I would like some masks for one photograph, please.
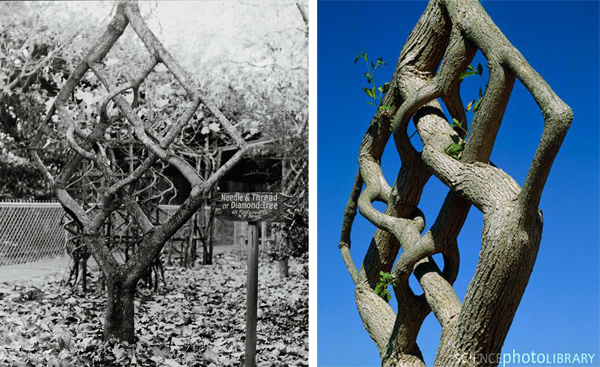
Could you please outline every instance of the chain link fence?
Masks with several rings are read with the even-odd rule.
[[[20,201],[8,202],[0,202],[0,282],[45,275],[53,272],[66,270],[71,260],[67,248],[68,233],[63,226],[64,222],[63,218],[65,213],[61,205],[56,202],[30,202]],[[231,223],[227,223],[216,220],[214,233],[214,246],[234,245],[244,249],[244,229]],[[189,235],[190,223],[186,223],[163,249],[170,261],[172,256],[181,256],[185,240]],[[169,205],[160,205],[160,223],[176,210],[177,206]],[[263,227],[263,236],[267,233]],[[269,241],[263,238],[263,244]],[[200,210],[209,211],[207,207]]]
[[[29,276],[42,275],[47,272],[64,269],[70,261],[66,249],[66,233],[61,223],[64,211],[59,203],[53,202],[0,202],[0,282],[5,281],[20,275]]]

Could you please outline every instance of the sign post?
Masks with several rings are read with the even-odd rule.
[[[258,255],[259,233],[259,226],[257,222],[249,223],[249,251],[247,271],[247,299],[246,332],[245,359],[245,366],[250,367],[254,367],[257,341],[257,313],[258,291]]]
[[[233,221],[244,221],[249,222],[249,250],[247,272],[247,300],[246,323],[245,367],[255,367],[255,362],[257,338],[257,316],[258,294],[258,251],[260,232],[260,221],[286,221],[291,220],[290,205],[285,203],[292,197],[280,193],[264,192],[247,193],[243,192],[233,192],[231,193],[218,193],[214,204],[216,216],[222,219]]]

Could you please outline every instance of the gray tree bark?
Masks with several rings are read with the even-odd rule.
[[[71,75],[61,90],[32,144],[32,155],[63,207],[82,228],[84,242],[102,270],[107,284],[107,303],[104,336],[106,340],[113,338],[130,342],[134,342],[134,297],[136,285],[152,265],[166,242],[200,208],[209,192],[223,175],[241,160],[247,149],[247,145],[233,125],[200,91],[193,79],[185,72],[161,44],[144,22],[135,1],[123,0],[118,3],[116,14],[102,36]],[[224,131],[238,146],[238,151],[206,180],[183,159],[177,156],[170,147],[202,103],[218,120]],[[168,128],[159,132],[155,131],[138,117],[122,94],[129,89],[137,91],[141,84],[158,63],[164,64],[186,91],[192,103],[181,117]],[[154,225],[130,192],[130,188],[160,160],[174,167],[189,181],[191,192],[189,196],[176,212],[160,225]],[[129,24],[149,51],[150,59],[137,76],[122,85],[115,85],[104,68],[102,60],[114,45]],[[117,175],[114,164],[105,153],[103,138],[105,131],[119,118],[124,118],[134,131],[134,138],[147,151],[147,158],[126,177]],[[113,256],[103,237],[102,227],[113,211],[122,206],[125,208],[143,234],[141,246],[124,264],[119,264]],[[108,92],[101,104],[98,121],[89,121],[94,124],[92,129],[84,130],[68,111],[67,101],[86,72],[92,71]],[[109,187],[103,192],[98,192],[98,209],[90,211],[84,210],[83,203],[77,202],[66,189],[70,182],[76,179],[75,174],[85,160],[92,162],[100,170]],[[68,141],[74,156],[55,178],[46,167],[37,150],[42,148],[44,138],[57,137]],[[119,116],[108,116],[107,105],[112,101],[119,109]],[[51,127],[51,118],[57,113],[63,128],[55,130]],[[66,129],[66,136],[58,135]]]
[[[527,284],[536,259],[542,232],[542,216],[538,207],[543,188],[554,160],[573,118],[572,112],[502,33],[476,0],[431,0],[402,49],[391,83],[382,105],[391,105],[390,111],[379,110],[373,118],[362,142],[359,153],[359,170],[345,212],[339,247],[355,286],[356,303],[365,328],[378,347],[383,366],[425,366],[416,340],[422,321],[432,311],[442,327],[442,334],[434,366],[488,366],[498,364],[497,358]],[[507,173],[489,164],[489,158],[516,78],[531,92],[545,120],[544,131],[522,188]],[[464,131],[451,127],[441,108],[438,98],[445,104],[452,118],[466,122],[465,111],[460,96],[460,75],[469,65],[478,49],[488,60],[490,80],[471,128],[470,135],[459,160],[449,156],[445,148],[466,138]],[[483,213],[484,224],[478,264],[462,304],[451,286],[458,275],[459,257],[457,238],[472,204]],[[430,229],[424,233],[425,219],[418,206],[423,189],[432,174],[450,188],[439,214]],[[350,256],[350,234],[357,211],[377,227],[360,270]],[[381,155],[391,136],[402,162],[395,184],[390,187],[381,172]],[[399,312],[395,313],[385,300],[373,292],[382,271],[391,272]],[[407,134],[407,125],[412,117],[424,148],[420,153],[412,145]],[[414,273],[424,292],[417,296],[409,286],[408,279]],[[444,268],[440,269],[432,258],[434,254],[443,254]],[[388,205],[383,213],[371,206],[375,200]]]

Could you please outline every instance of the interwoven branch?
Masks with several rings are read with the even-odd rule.
[[[476,0],[432,0],[402,49],[391,84],[391,91],[382,103],[392,106],[390,111],[376,113],[362,142],[359,157],[359,171],[345,211],[340,244],[343,258],[356,286],[356,302],[365,327],[378,346],[384,366],[424,365],[416,340],[422,322],[431,310],[442,325],[442,337],[435,364],[440,366],[469,365],[469,358],[459,360],[459,356],[499,352],[530,275],[539,245],[542,223],[538,205],[548,173],[572,119],[572,111],[531,67],[495,25]],[[523,188],[502,170],[488,163],[515,79],[519,79],[531,93],[540,107],[545,121],[544,131]],[[466,122],[464,107],[460,98],[460,75],[470,63],[478,49],[489,61],[490,79],[460,160],[447,155],[446,147],[465,138],[465,132],[451,128],[437,100],[441,98],[453,118]],[[457,239],[472,204],[484,214],[481,254],[475,274],[462,305],[451,286],[458,274],[459,255]],[[423,188],[431,174],[439,178],[450,190],[437,218],[430,229],[423,234],[425,219],[417,208]],[[358,274],[350,254],[350,233],[357,208],[377,229]],[[390,126],[401,162],[398,178],[392,188],[383,177],[380,158],[390,136]],[[398,303],[398,314],[393,316],[387,303],[372,293],[381,271],[391,271],[394,277],[393,287]],[[412,117],[424,148],[417,153],[405,132]],[[423,295],[415,296],[407,280],[414,273],[424,291]],[[440,253],[444,256],[444,269],[440,270],[431,256]],[[382,201],[388,206],[383,214],[372,206],[372,201]]]
[[[69,214],[81,225],[84,239],[104,273],[111,278],[116,278],[127,286],[137,282],[158,254],[166,240],[172,235],[198,210],[205,197],[223,175],[241,160],[247,149],[247,145],[233,125],[209,99],[200,92],[197,84],[165,49],[145,23],[135,2],[122,1],[118,4],[116,14],[104,33],[71,75],[59,93],[44,125],[39,129],[32,145],[32,154],[39,167],[52,185],[58,200]],[[211,175],[205,177],[183,157],[178,155],[174,145],[180,138],[183,129],[201,106],[205,106],[218,120],[222,129],[237,146],[237,153],[220,167],[214,167]],[[162,131],[156,131],[152,128],[154,121],[144,121],[133,111],[137,104],[139,88],[158,64],[163,64],[187,92],[191,102],[180,118]],[[158,163],[176,168],[191,185],[191,193],[178,211],[161,224],[153,223],[136,198],[145,191],[135,191],[135,184]],[[128,25],[132,27],[147,48],[150,58],[137,75],[121,85],[115,84],[101,62],[121,36]],[[102,239],[101,228],[112,212],[120,207],[124,208],[130,217],[134,219],[143,237],[141,247],[125,264],[119,265]],[[84,129],[68,109],[68,98],[88,71],[92,72],[106,89],[107,94],[99,105],[97,121],[88,121],[87,125],[92,125],[92,129]],[[45,135],[53,131],[48,125],[55,111],[66,130],[66,139],[74,155],[57,177],[53,177],[38,153]],[[128,143],[143,147],[146,157],[127,174],[123,173],[105,147],[105,131],[114,126],[128,126],[131,132]],[[68,192],[67,187],[77,180],[76,173],[85,161],[92,163],[101,173],[108,187],[100,194],[96,210],[84,210],[85,202],[79,202]],[[128,103],[123,92],[133,90],[135,98],[132,104]],[[113,102],[119,112],[114,116],[109,116],[108,107]]]

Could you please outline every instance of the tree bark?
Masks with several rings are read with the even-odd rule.
[[[114,17],[97,43],[91,47],[91,52],[85,56],[65,83],[33,140],[31,150],[34,161],[52,187],[57,199],[82,230],[82,239],[105,275],[108,291],[104,337],[132,342],[134,335],[134,296],[136,284],[144,276],[154,263],[164,245],[190,218],[203,204],[218,181],[235,165],[239,162],[247,150],[247,144],[233,125],[223,114],[201,91],[197,84],[173,58],[145,24],[135,1],[121,0],[118,4]],[[236,153],[208,177],[203,177],[182,158],[176,155],[172,146],[201,104],[215,117],[223,131],[239,147]],[[122,93],[130,89],[136,91],[158,63],[162,63],[186,91],[191,102],[177,121],[161,132],[156,132],[133,111],[134,104],[129,104]],[[190,183],[191,193],[176,212],[160,224],[154,225],[138,200],[131,193],[137,182],[159,161],[176,169]],[[129,24],[149,51],[149,61],[136,76],[119,85],[111,79],[102,61],[123,33]],[[123,265],[118,263],[104,240],[102,228],[113,212],[123,207],[136,224],[136,233],[141,233],[141,244]],[[145,152],[145,159],[135,167],[131,167],[126,177],[116,170],[120,166],[106,155],[103,138],[108,128],[116,121],[122,120],[128,124],[132,135],[127,139],[134,139]],[[100,105],[98,120],[88,121],[94,124],[91,130],[82,126],[67,107],[67,101],[88,70],[92,72],[105,88],[107,94]],[[65,137],[73,157],[55,178],[38,154],[45,140],[45,135],[53,135],[51,122],[56,112],[63,127],[58,132],[66,130]],[[97,193],[98,198],[93,209],[86,210],[84,204],[75,200],[66,189],[76,179],[75,174],[88,160],[102,173],[106,188]],[[119,115],[109,116],[107,106],[110,101],[119,109]]]
[[[499,361],[490,357],[499,354],[529,279],[541,241],[542,219],[538,206],[542,191],[554,159],[573,118],[572,111],[533,69],[496,26],[476,0],[431,0],[401,52],[389,90],[381,103],[390,109],[379,109],[370,124],[359,151],[359,171],[346,207],[339,245],[345,263],[354,282],[358,311],[367,331],[378,347],[384,366],[424,366],[424,361],[416,341],[422,322],[432,311],[442,327],[442,334],[434,366],[462,366],[495,365]],[[506,173],[488,162],[516,78],[522,82],[537,102],[545,121],[544,132],[522,188]],[[459,256],[457,239],[472,204],[483,213],[484,225],[478,264],[462,304],[451,286],[458,275]],[[450,125],[451,119],[462,121],[466,131],[466,114],[460,95],[461,75],[467,68],[478,49],[488,60],[490,79],[466,139],[466,132]],[[431,228],[425,232],[425,218],[418,206],[424,186],[433,174],[450,189],[442,207]],[[377,228],[360,270],[355,265],[350,254],[350,231],[357,211]],[[383,150],[392,135],[402,163],[396,181],[391,188],[382,174],[381,161]],[[398,314],[373,291],[380,280],[380,272],[391,272]],[[424,149],[419,153],[408,138],[407,127],[412,117]],[[408,278],[414,274],[424,292],[417,297],[409,286]],[[459,141],[464,147],[460,157],[451,157],[446,149]],[[432,255],[443,254],[444,270],[438,267]],[[388,204],[383,213],[372,206],[374,200]],[[446,118],[438,99],[445,103],[450,115]]]
[[[104,327],[104,340],[116,339],[120,341],[126,341],[130,343],[134,342],[135,333],[134,322],[134,301],[136,285],[126,285],[119,279],[112,278],[107,284],[107,302]]]

